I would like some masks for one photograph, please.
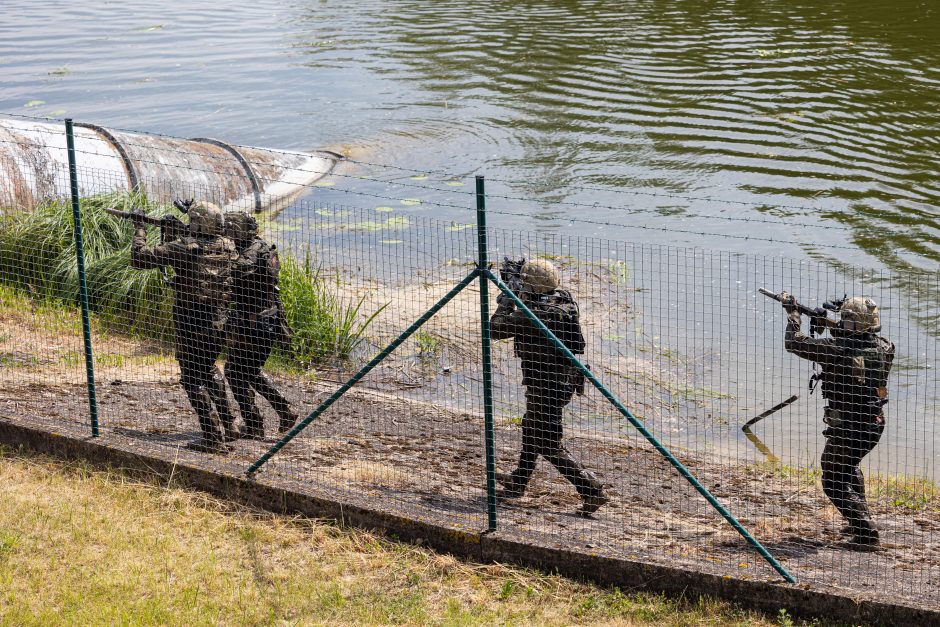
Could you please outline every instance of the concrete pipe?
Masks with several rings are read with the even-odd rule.
[[[308,153],[237,146],[211,138],[180,139],[112,130],[95,125],[75,122],[74,127],[80,194],[84,196],[123,191],[143,191],[150,200],[166,202],[178,197],[193,197],[210,201],[229,210],[263,210],[280,204],[330,172],[342,155],[326,151]],[[69,196],[68,165],[64,124],[0,118],[0,206],[29,208],[44,200]]]

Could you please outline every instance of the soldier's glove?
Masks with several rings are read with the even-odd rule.
[[[781,304],[788,314],[798,311],[798,305],[796,299],[791,295],[785,291],[780,294],[781,300]]]
[[[134,209],[131,213],[133,226],[138,231],[145,230],[146,226],[146,222],[144,220],[144,214],[142,210],[138,209]]]
[[[497,297],[496,301],[498,306],[503,307],[514,307],[514,302],[512,298],[506,294],[502,292],[500,292]]]
[[[176,208],[183,213],[187,214],[191,208],[194,202],[194,199],[185,200],[178,197],[173,203]]]
[[[814,317],[809,320],[809,329],[810,335],[821,335],[825,332],[827,327],[825,318]]]

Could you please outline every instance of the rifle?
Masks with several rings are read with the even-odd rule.
[[[524,257],[517,260],[511,260],[508,256],[503,259],[500,269],[500,279],[511,291],[517,295],[521,295],[524,289],[524,285],[521,275],[522,268],[525,262]],[[513,302],[507,295],[500,293],[497,299],[497,305],[510,304]]]
[[[188,226],[178,218],[171,215],[167,215],[160,217],[149,216],[139,209],[129,212],[121,211],[117,209],[108,207],[104,209],[107,213],[123,219],[132,221],[135,224],[142,224],[159,227],[161,231],[161,243],[184,237],[188,232]]]
[[[780,294],[775,293],[762,287],[757,290],[762,294],[779,302],[785,305],[790,304],[794,305],[801,315],[805,315],[811,318],[810,333],[811,336],[821,334],[825,329],[836,327],[838,323],[828,318],[827,311],[838,311],[844,299],[840,300],[828,301],[821,307],[812,308],[797,302],[795,298],[791,295],[786,299]]]

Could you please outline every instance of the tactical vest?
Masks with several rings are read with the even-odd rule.
[[[523,371],[523,385],[543,383],[554,386],[578,388],[580,384],[574,369],[567,357],[539,330],[534,327],[524,335],[516,335],[514,342],[514,353],[520,358]],[[585,353],[585,342],[580,324],[578,307],[568,291],[556,290],[548,294],[540,296],[538,300],[528,306],[570,351],[576,355]]]
[[[867,416],[879,416],[882,412],[882,407],[888,402],[887,393],[887,382],[894,356],[894,345],[884,338],[874,337],[873,341],[836,339],[836,345],[842,348],[844,357],[838,364],[823,366],[820,378],[822,383],[822,394],[831,409],[856,415]]]
[[[212,238],[202,238],[186,237],[170,244],[182,248],[184,252],[179,263],[174,265],[175,276],[173,282],[178,301],[182,304],[191,303],[210,308],[226,308],[232,296],[232,272],[237,255],[234,244],[230,239],[224,237]]]
[[[237,310],[249,313],[256,313],[276,305],[275,293],[276,295],[279,270],[279,260],[276,248],[257,238],[250,246],[247,252],[253,254],[255,258],[253,264],[240,270],[236,275],[234,285],[234,302]]]

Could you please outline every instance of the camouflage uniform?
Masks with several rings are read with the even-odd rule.
[[[207,449],[217,449],[224,439],[236,439],[237,434],[226,394],[224,380],[215,363],[223,348],[226,313],[232,290],[232,269],[237,257],[234,243],[226,237],[187,236],[154,247],[148,246],[145,230],[139,225],[132,242],[131,266],[138,269],[172,267],[175,273],[173,314],[175,355],[180,367],[181,383],[198,418],[203,438],[199,445]],[[214,405],[224,433],[219,428],[211,414]]]
[[[521,361],[526,401],[526,411],[522,421],[522,449],[517,467],[510,475],[500,477],[508,496],[519,496],[523,493],[534,470],[539,454],[551,463],[576,489],[585,502],[605,503],[601,485],[595,476],[574,460],[562,443],[563,431],[563,409],[583,386],[583,376],[523,312],[504,300],[491,318],[491,337],[496,340],[514,338],[514,353]],[[556,289],[548,293],[526,298],[526,304],[553,333],[575,354],[583,354],[585,345],[578,318],[578,308],[568,291]],[[585,511],[595,511],[596,507],[589,509],[585,505]]]
[[[871,332],[853,334],[833,328],[834,338],[812,338],[801,332],[801,315],[793,308],[789,312],[785,337],[786,351],[821,365],[821,373],[813,376],[821,381],[822,393],[827,402],[824,420],[828,427],[822,432],[827,441],[821,457],[823,491],[848,523],[854,541],[861,544],[878,544],[878,533],[867,507],[863,474],[859,467],[860,462],[879,442],[885,427],[883,406],[887,401],[886,383],[895,353],[894,343]]]
[[[240,255],[235,268],[233,305],[227,328],[228,356],[225,368],[225,374],[246,425],[242,435],[259,438],[264,436],[263,419],[254,399],[255,391],[268,401],[280,418],[279,431],[283,433],[293,426],[297,418],[290,408],[288,402],[261,370],[276,342],[287,343],[290,336],[277,288],[279,265],[276,247],[256,237],[256,225],[250,216],[242,214],[229,218],[233,222],[251,221],[251,229],[239,228],[240,237],[235,242]]]

